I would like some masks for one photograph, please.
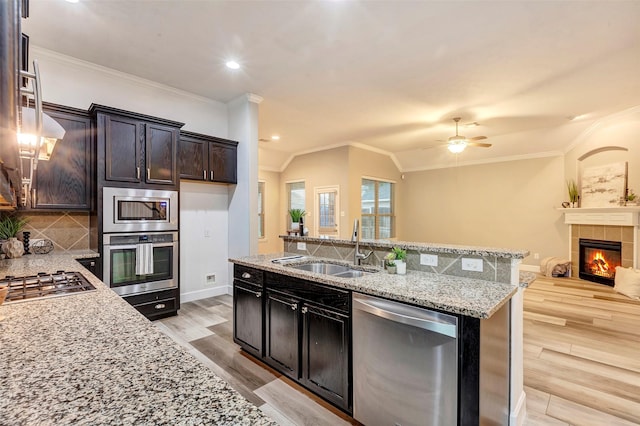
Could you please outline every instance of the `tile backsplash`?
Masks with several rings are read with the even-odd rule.
[[[51,240],[54,246],[54,251],[59,253],[74,250],[85,250],[89,249],[89,214],[85,212],[30,212],[21,215],[28,218],[28,222],[23,231],[30,231],[30,241],[41,239]]]

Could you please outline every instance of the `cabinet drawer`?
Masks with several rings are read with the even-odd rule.
[[[176,311],[177,304],[177,300],[174,298],[167,299],[163,299],[136,305],[132,306],[144,315],[148,317],[153,317],[166,314],[171,313]]]
[[[325,307],[330,307],[348,314],[349,312],[350,295],[349,291],[330,287],[304,280],[279,274],[267,273],[265,282],[268,289],[272,289],[285,294],[291,295],[313,304]]]
[[[250,283],[260,286],[264,285],[263,284],[263,271],[256,269],[236,264],[234,266],[234,278]]]

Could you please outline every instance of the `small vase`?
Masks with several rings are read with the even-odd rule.
[[[17,237],[12,237],[7,240],[2,246],[2,251],[6,256],[8,258],[17,258],[22,256],[24,252],[24,248],[23,243],[16,238]]]
[[[396,266],[396,270],[398,275],[405,275],[406,273],[406,262],[397,260],[395,262]]]

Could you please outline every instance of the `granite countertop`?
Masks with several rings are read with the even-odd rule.
[[[445,311],[483,319],[489,318],[517,292],[518,287],[509,284],[408,270],[406,275],[392,275],[371,266],[355,267],[344,261],[309,256],[289,262],[289,265],[321,260],[332,263],[349,265],[355,268],[380,271],[355,278],[344,278],[295,269],[285,265],[271,262],[275,259],[296,254],[288,253],[271,254],[229,259],[234,263],[304,279],[367,294]]]
[[[55,254],[26,256],[22,258],[0,261],[0,277],[11,275],[18,276],[60,270],[79,271],[96,287],[95,291],[48,299],[0,305],[0,423],[15,425],[42,425],[65,424],[98,425],[147,424],[198,425],[260,425],[275,424],[255,406],[247,401],[224,381],[162,333],[145,318],[94,276],[79,265],[73,258],[94,257],[88,252],[63,255]]]
[[[359,242],[361,245],[373,248],[382,248],[401,247],[408,250],[425,251],[437,253],[463,254],[479,256],[494,256],[502,258],[523,259],[529,255],[529,250],[473,246],[468,246],[449,244],[413,242],[391,240],[379,239],[364,239]],[[329,241],[338,244],[347,244],[352,245],[355,243],[351,240],[318,238],[316,237],[280,235],[280,238],[293,241],[321,243]]]

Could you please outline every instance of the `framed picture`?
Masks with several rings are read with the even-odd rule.
[[[620,198],[625,196],[627,181],[627,162],[620,162],[611,164],[590,167],[583,170],[581,184],[581,207],[615,207],[619,206]]]

